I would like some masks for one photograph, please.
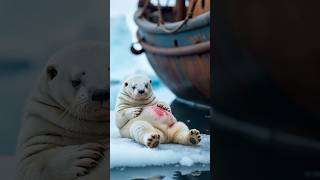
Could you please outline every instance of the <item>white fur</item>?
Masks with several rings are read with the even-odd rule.
[[[96,87],[108,89],[108,65],[105,46],[98,43],[86,41],[64,49],[52,56],[42,72],[38,83],[26,106],[22,122],[22,126],[17,147],[17,180],[68,180],[79,179],[83,180],[98,179],[106,179],[109,177],[108,172],[108,158],[101,158],[97,161],[94,160],[102,156],[103,148],[107,147],[109,136],[109,122],[108,106],[104,110],[100,109],[95,113],[93,108],[99,109],[94,103],[88,101],[88,94],[91,87]],[[70,85],[72,78],[76,78],[80,76],[85,84],[77,90]],[[58,70],[58,74],[52,79],[48,75],[48,70],[51,66]],[[87,107],[82,107],[85,99]],[[109,105],[109,102],[104,102],[103,105]],[[86,75],[81,75],[82,71],[86,72]],[[87,114],[82,114],[85,110]],[[92,167],[88,167],[92,163]]]
[[[199,133],[200,132],[194,129],[190,130],[183,122],[178,122],[172,114],[170,106],[164,102],[158,101],[154,96],[150,79],[144,75],[137,74],[135,75],[130,75],[123,83],[117,99],[116,110],[116,124],[120,131],[121,137],[131,138],[140,143],[150,147],[155,147],[160,143],[196,144],[200,142],[201,138]],[[156,111],[165,114],[161,116],[157,115]],[[194,138],[194,143],[190,142],[190,138]],[[143,89],[143,95],[138,93]]]

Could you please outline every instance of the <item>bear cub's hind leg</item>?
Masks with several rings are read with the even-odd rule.
[[[129,132],[130,130],[130,136],[136,141],[148,147],[153,148],[157,147],[160,143],[160,135],[156,130],[150,123],[143,121],[135,121],[131,126]]]
[[[189,129],[185,124],[181,122],[176,122],[171,128],[171,130],[170,130],[173,137],[173,139],[172,137],[174,143],[183,144],[194,144],[192,145],[198,144],[201,140],[201,136],[199,131],[195,129],[193,129],[189,130]]]

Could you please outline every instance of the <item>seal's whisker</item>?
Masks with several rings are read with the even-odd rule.
[[[83,113],[85,118],[88,119],[88,114],[87,116],[88,112],[87,114],[88,110],[88,104],[86,104],[84,105],[84,109]]]
[[[78,109],[79,113],[78,112],[80,119],[85,119],[83,115],[84,113],[84,108],[82,108],[86,105],[85,104],[81,104]]]
[[[76,119],[79,119],[79,115],[80,116],[78,111],[78,107],[79,105],[78,104],[72,107],[72,115],[75,116]]]
[[[77,119],[77,113],[75,111],[75,107],[72,107],[70,113],[71,115],[76,117]]]
[[[80,101],[76,104],[81,104],[89,102],[88,101],[88,99],[86,98],[82,98],[84,99],[80,99]]]
[[[75,106],[74,108],[75,110],[74,109],[75,113],[74,113],[77,117],[77,119],[84,119],[85,117],[83,115],[86,110],[84,107],[86,106],[87,103],[88,105],[88,100],[87,98],[83,98],[83,100],[79,101]]]

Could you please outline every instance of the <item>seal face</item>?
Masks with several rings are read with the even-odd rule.
[[[24,114],[17,147],[17,179],[30,180],[70,180],[82,176],[84,177],[103,160],[105,150],[109,137],[109,85],[108,81],[109,76],[108,67],[107,49],[106,45],[90,41],[85,41],[63,49],[52,56],[41,73],[38,83],[27,103]]]
[[[156,147],[161,143],[197,144],[201,141],[201,137],[199,131],[195,130],[189,130],[187,126],[182,122],[177,121],[171,112],[170,106],[164,102],[157,100],[152,91],[152,82],[147,76],[138,74],[129,75],[123,83],[117,99],[116,108],[116,124],[120,131],[121,137],[131,138],[140,143],[152,148]]]
[[[106,52],[104,48],[92,44],[89,49],[88,46],[82,45],[65,49],[55,55],[50,59],[46,69],[46,79],[42,80],[47,82],[48,87],[47,92],[50,97],[59,108],[69,111],[69,113],[77,118],[85,120],[104,120],[109,110],[109,104],[106,102],[109,100],[108,71],[108,67],[105,54]]]

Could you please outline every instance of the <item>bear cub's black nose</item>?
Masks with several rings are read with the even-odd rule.
[[[139,90],[138,93],[140,94],[142,94],[146,91],[142,90]]]
[[[109,98],[109,91],[101,89],[97,89],[99,90],[95,90],[92,95],[92,98],[90,98],[94,101],[107,101]]]

